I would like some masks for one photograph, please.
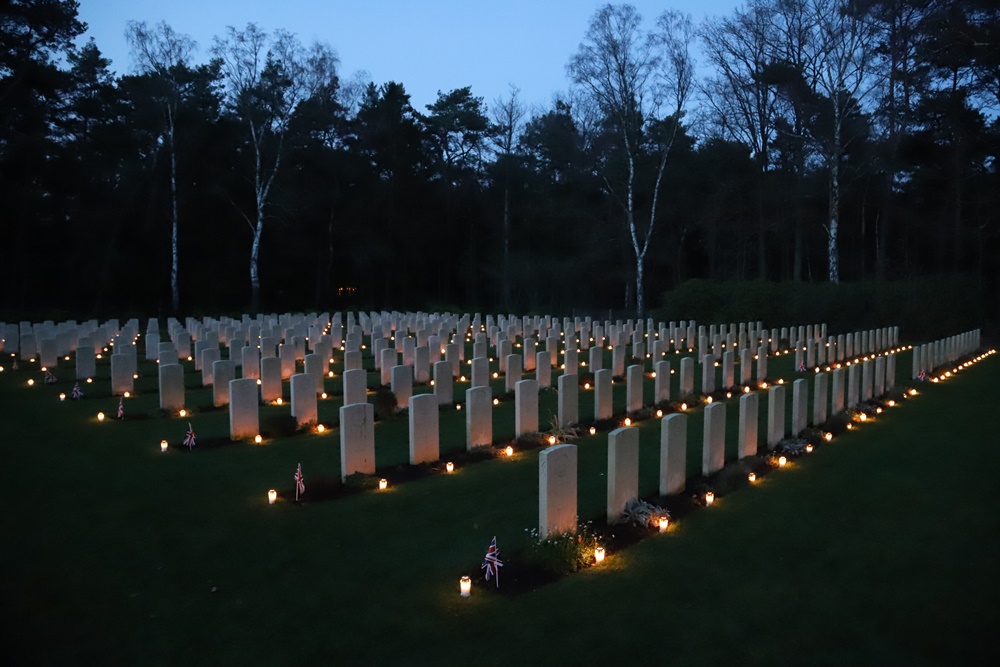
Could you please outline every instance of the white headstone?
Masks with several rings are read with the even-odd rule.
[[[233,379],[229,383],[229,406],[230,436],[232,440],[240,440],[255,437],[259,432],[259,393],[255,379]],[[218,379],[218,371],[215,375]]]
[[[546,448],[539,453],[539,537],[543,540],[563,533],[576,531],[577,519],[577,446],[565,444]]]
[[[680,413],[676,413],[664,417],[661,421],[660,446],[659,492],[663,496],[679,493],[684,490],[686,479],[687,429],[687,415]]]
[[[639,431],[635,428],[623,427],[611,431],[608,436],[607,508],[607,520],[609,524],[616,523],[620,519],[627,504],[638,498]]]

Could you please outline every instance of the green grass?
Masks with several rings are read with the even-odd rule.
[[[291,489],[295,464],[301,460],[307,480],[339,473],[338,434],[277,437],[258,447],[246,443],[159,454],[161,438],[179,445],[188,421],[159,415],[153,367],[141,363],[137,396],[125,402],[129,414],[149,417],[97,424],[96,411],[114,414],[106,364],[82,401],[60,403],[55,395],[72,387],[72,369],[61,369],[56,387],[25,387],[26,372],[0,374],[0,400],[5,416],[0,447],[0,529],[5,538],[0,560],[9,664],[107,665],[242,664],[769,664],[852,665],[996,664],[1000,549],[996,475],[1000,454],[989,409],[1000,401],[997,356],[945,383],[923,387],[921,395],[805,458],[684,518],[672,531],[612,554],[606,564],[517,596],[497,596],[477,589],[469,600],[457,596],[458,576],[476,571],[491,537],[496,534],[508,577],[519,565],[511,558],[537,521],[537,450],[465,466],[452,476],[438,475],[326,502],[265,504],[267,488]],[[580,439],[580,517],[600,517],[605,504],[606,433]],[[406,460],[407,419],[403,415],[378,425],[377,464],[387,471]],[[653,419],[641,424],[640,493],[655,494],[659,427]],[[222,437],[228,429],[227,412],[202,410],[212,399],[204,389],[187,391],[199,437]],[[464,450],[464,413],[448,409],[441,413],[442,451]],[[701,409],[690,412],[688,466],[692,475],[700,469]],[[494,413],[496,439],[513,437],[513,404],[504,402]],[[768,374],[793,379],[789,355],[771,361]],[[737,401],[728,402],[728,458],[732,458]],[[540,399],[542,428],[555,408],[554,391]],[[337,400],[321,401],[320,419],[335,423]],[[581,418],[592,414],[593,392],[581,391]],[[615,387],[616,411],[625,403],[623,382]],[[902,354],[896,369],[903,379],[910,357]],[[262,420],[286,410],[263,407]]]

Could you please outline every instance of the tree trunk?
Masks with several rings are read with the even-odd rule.
[[[644,263],[645,253],[636,253],[636,280],[635,284],[636,292],[636,304],[637,318],[642,319],[645,315],[644,284]]]
[[[171,116],[169,130],[171,162],[172,223],[171,236],[171,285],[172,313],[177,314],[179,306],[179,262],[178,239],[178,224],[179,218],[176,167],[176,147],[173,120]]]
[[[510,285],[509,235],[510,237],[509,184],[505,184],[504,193],[503,232],[503,255],[502,278],[502,301],[507,311],[511,310],[510,296],[511,292]]]
[[[829,282],[836,284],[840,282],[839,257],[837,243],[839,228],[839,202],[840,198],[839,177],[839,158],[835,158],[830,167],[828,226],[827,233],[828,267]]]
[[[260,303],[259,294],[260,290],[259,267],[259,251],[263,225],[263,211],[258,209],[257,221],[254,230],[250,259],[251,301],[251,311],[255,316],[258,311]]]

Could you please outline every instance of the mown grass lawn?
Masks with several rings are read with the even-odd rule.
[[[854,432],[685,518],[666,535],[654,536],[611,556],[605,564],[516,596],[476,591],[467,599],[458,597],[458,575],[475,570],[494,534],[506,563],[500,582],[517,571],[516,554],[537,522],[537,450],[462,467],[453,475],[435,474],[389,488],[322,502],[265,504],[266,489],[292,490],[295,465],[301,460],[307,481],[338,472],[337,432],[271,438],[262,446],[234,443],[185,451],[178,447],[189,420],[160,415],[155,398],[155,368],[142,364],[137,396],[126,401],[128,420],[96,423],[97,410],[114,415],[105,365],[81,402],[55,398],[72,387],[72,369],[61,370],[59,385],[26,387],[27,371],[1,373],[0,528],[4,537],[0,583],[10,664],[109,665],[491,664],[880,665],[999,664],[1000,528],[997,475],[1000,449],[990,408],[1000,403],[997,355],[940,385],[921,385],[921,394]],[[605,502],[606,433],[580,439],[580,517],[599,517]],[[188,398],[196,430],[207,442],[227,432],[227,414],[206,409],[211,399],[188,367]],[[376,437],[380,470],[388,473],[406,458],[406,419],[397,417],[379,425]],[[658,425],[651,419],[642,428],[640,492],[655,493]],[[442,450],[464,450],[464,414],[442,411]],[[700,464],[701,410],[691,412],[689,471]],[[493,421],[498,440],[513,436],[513,405],[500,405]],[[770,375],[791,374],[791,358],[772,361]],[[736,398],[730,404],[729,452],[734,451]],[[320,419],[335,423],[335,399],[321,406]],[[592,413],[592,393],[581,393],[582,419]],[[542,428],[556,398],[542,395]],[[897,365],[902,379],[910,363],[905,353]],[[175,446],[162,455],[157,444],[166,437]],[[264,407],[264,423],[281,408]],[[617,408],[623,403],[623,387],[616,387]]]

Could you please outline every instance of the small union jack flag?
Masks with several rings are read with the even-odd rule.
[[[918,379],[921,381],[926,381],[928,377],[928,376],[927,372],[922,370],[923,371],[920,371],[918,375]]]
[[[51,371],[47,370],[45,372],[44,379],[46,384],[52,384],[56,383],[57,379],[55,375]]]
[[[301,463],[299,463],[296,471],[294,475],[294,479],[296,484],[296,501],[298,501],[300,494],[304,494],[305,490],[304,477],[302,472]]]
[[[806,370],[807,370],[805,365],[800,363],[797,370],[799,372],[806,372]]]
[[[74,400],[82,398],[83,393],[79,386],[78,381],[74,386],[72,390],[72,394],[71,395]]]
[[[189,422],[188,429],[184,440],[182,444],[189,447],[189,450],[196,445],[196,441],[195,434],[191,422]]]
[[[486,570],[485,577],[487,581],[493,576],[496,581],[497,589],[499,586],[498,568],[504,564],[498,558],[499,551],[496,546],[496,537],[494,536],[486,554],[481,568]]]
[[[124,417],[124,411],[123,398],[120,398],[120,400],[117,413],[117,418],[119,419],[123,419]]]

